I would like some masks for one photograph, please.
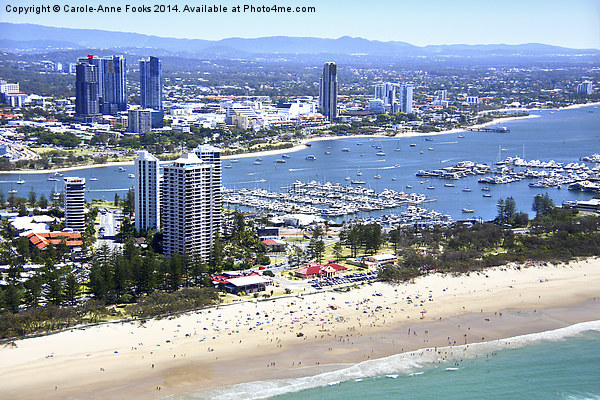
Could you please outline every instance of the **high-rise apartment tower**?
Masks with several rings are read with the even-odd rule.
[[[73,177],[64,178],[64,199],[65,221],[65,228],[71,229],[78,232],[83,232],[85,228],[85,178]]]
[[[186,153],[172,163],[164,166],[161,187],[161,223],[163,231],[163,247],[165,255],[170,256],[176,253],[188,255],[204,261],[209,260],[215,236],[215,207],[220,206],[215,199],[214,187],[217,176],[215,164],[204,162],[194,153]]]
[[[337,116],[337,93],[338,89],[337,74],[337,67],[335,63],[331,62],[326,62],[323,68],[323,73],[320,82],[320,91],[319,104],[322,114],[332,122]]]
[[[157,230],[160,226],[159,167],[159,160],[147,151],[139,151],[135,161],[135,229],[139,232],[144,232],[150,230]]]

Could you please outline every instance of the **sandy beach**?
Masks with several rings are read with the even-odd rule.
[[[335,292],[301,293],[269,301],[233,303],[165,319],[106,324],[16,341],[16,346],[0,346],[0,393],[4,399],[68,399],[157,398],[238,383],[278,378],[306,376],[345,365],[424,348],[467,344],[550,330],[597,319],[600,312],[600,259],[594,258],[560,265],[520,266],[512,265],[461,276],[428,275],[408,284],[392,285],[377,283],[344,293]]]

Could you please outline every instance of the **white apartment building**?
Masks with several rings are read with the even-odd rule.
[[[83,232],[85,228],[85,178],[73,177],[64,178],[64,198],[65,220],[65,228],[71,229],[77,232]]]
[[[144,232],[150,230],[156,230],[160,227],[159,180],[159,160],[147,151],[139,151],[135,161],[135,229],[139,232]]]
[[[163,248],[166,255],[170,256],[175,253],[192,255],[204,261],[209,259],[215,235],[220,223],[220,191],[218,199],[214,189],[220,180],[220,175],[215,164],[202,161],[195,153],[186,153],[172,163],[164,166],[161,188],[161,217],[163,232]],[[220,152],[219,154],[219,169],[220,167]]]

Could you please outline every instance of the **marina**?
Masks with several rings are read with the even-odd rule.
[[[258,189],[288,197],[288,188],[294,181],[347,186],[381,193],[386,191],[414,193],[434,202],[427,205],[441,215],[448,215],[456,220],[465,218],[462,208],[470,202],[474,217],[491,220],[498,214],[495,204],[499,198],[514,197],[519,210],[530,213],[533,196],[547,192],[557,205],[567,201],[584,201],[592,198],[598,172],[600,145],[600,113],[588,113],[585,108],[560,111],[552,114],[548,111],[532,111],[540,117],[504,122],[511,130],[510,135],[494,132],[472,132],[452,133],[436,136],[433,141],[413,137],[373,138],[342,137],[336,140],[314,140],[310,147],[283,155],[265,155],[250,157],[224,157],[222,184],[227,190],[239,195],[242,188],[251,191]],[[55,173],[51,171],[39,174],[14,173],[1,175],[0,189],[5,193],[18,187],[20,196],[34,188],[37,195],[61,192],[63,176],[86,178],[86,199],[113,200],[116,193],[122,198],[135,181],[126,177],[135,173],[133,164],[118,167],[111,165]],[[271,208],[283,211],[270,211],[266,204],[247,201],[229,205],[248,211],[264,210],[275,213],[311,206],[316,216],[331,208],[325,204],[299,203],[294,207],[282,198],[255,197],[264,202],[280,201]],[[376,203],[373,208],[338,216],[322,216],[335,221],[351,218],[382,218],[388,214],[402,214],[409,205],[380,209]],[[422,155],[419,143],[435,145],[435,151],[426,151]],[[376,156],[377,151],[385,152],[387,156]],[[17,186],[21,178],[27,182]],[[415,172],[427,172],[418,177]],[[552,180],[561,184],[555,187]],[[527,149],[527,159],[522,155]],[[318,156],[328,151],[330,155]],[[489,181],[479,182],[480,177]]]

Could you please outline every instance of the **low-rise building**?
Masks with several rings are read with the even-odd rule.
[[[299,269],[295,271],[296,276],[304,279],[308,278],[319,277],[332,277],[347,270],[347,267],[335,263],[331,263],[323,265],[315,262],[311,262],[304,268]]]

